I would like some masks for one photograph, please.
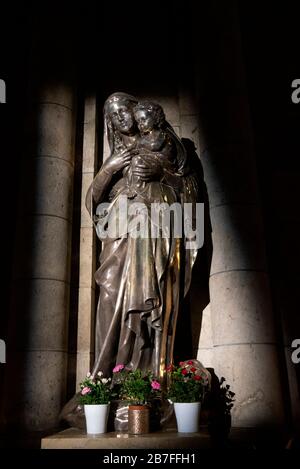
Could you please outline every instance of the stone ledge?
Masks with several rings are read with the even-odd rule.
[[[212,448],[211,440],[209,434],[204,430],[199,433],[179,433],[175,430],[160,431],[142,435],[131,435],[127,433],[123,433],[111,432],[99,435],[88,435],[84,432],[75,428],[71,428],[44,438],[41,441],[41,448],[44,449],[149,449],[199,449]]]

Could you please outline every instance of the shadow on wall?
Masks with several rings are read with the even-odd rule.
[[[199,190],[199,196],[197,202],[204,203],[204,244],[199,250],[193,269],[190,289],[183,301],[179,309],[174,354],[174,361],[178,362],[192,357],[197,358],[198,347],[201,330],[203,311],[210,302],[209,289],[209,278],[213,249],[211,231],[212,232],[209,209],[209,202],[206,185],[204,181],[204,175],[202,165],[192,140],[185,138],[181,138],[182,142],[187,152],[189,166],[197,179]]]

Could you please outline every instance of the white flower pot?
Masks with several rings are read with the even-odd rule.
[[[84,409],[86,421],[87,433],[90,434],[98,434],[105,433],[107,428],[107,423],[109,412],[110,404],[92,404],[88,405],[84,405]]]
[[[177,422],[178,432],[183,432],[187,433],[198,432],[199,430],[199,423],[201,404],[200,402],[196,402],[192,403],[174,403],[174,408]]]

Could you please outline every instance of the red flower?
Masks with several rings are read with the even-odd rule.
[[[198,381],[201,380],[201,376],[197,375],[195,375],[194,374],[193,379]]]
[[[187,363],[189,364],[187,365],[192,365],[193,363],[192,359],[191,361],[190,359]]]
[[[196,371],[196,368],[192,367],[190,371],[193,373]]]
[[[171,364],[166,367],[166,371],[169,372],[173,370],[174,366]]]
[[[188,373],[189,372],[185,369],[184,369],[180,372],[184,375],[187,375]]]

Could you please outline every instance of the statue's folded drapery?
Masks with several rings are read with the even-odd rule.
[[[119,214],[119,202],[121,197],[127,195],[126,185],[119,190],[106,209],[108,214],[103,220],[111,226],[119,226],[118,237],[102,239],[102,250],[100,258],[100,266],[95,275],[96,282],[101,287],[97,310],[95,351],[96,357],[93,374],[100,370],[109,375],[114,366],[121,363],[131,368],[151,369],[156,376],[162,375],[165,365],[171,362],[178,309],[180,297],[188,290],[196,250],[185,250],[185,237],[177,237],[174,228],[175,217],[182,217],[181,222],[183,227],[183,203],[195,201],[197,186],[193,177],[174,174],[172,178],[179,178],[182,191],[178,194],[168,183],[156,182],[149,183],[145,190],[131,199],[127,198],[127,230],[118,225],[119,220],[125,213]],[[162,225],[156,224],[159,219],[154,209],[154,202],[162,207],[166,204],[177,207],[177,215],[171,216],[166,231]],[[135,229],[139,221],[139,231],[143,236],[134,237],[130,231]],[[130,210],[142,202],[147,209]]]
[[[179,277],[178,252],[179,244],[173,235],[174,230],[171,221],[169,236],[161,236],[161,231],[153,220],[151,210],[151,202],[172,204],[177,202],[177,197],[175,192],[170,186],[157,182],[149,185],[143,195],[127,200],[129,213],[133,205],[142,202],[147,210],[137,209],[136,213],[129,214],[127,219],[128,229],[115,239],[109,238],[102,240],[102,250],[100,258],[100,267],[97,271],[95,277],[97,283],[100,287],[100,294],[97,311],[96,326],[96,359],[93,374],[101,369],[108,376],[116,363],[121,363],[133,368],[150,369],[158,376],[161,363],[161,345],[166,316],[168,297],[173,303],[168,306],[173,307],[174,300],[169,289],[177,290]],[[130,228],[135,229],[139,221],[139,231],[143,231],[143,236],[133,237]],[[126,188],[111,201],[113,207],[117,207],[120,196],[126,194]],[[160,230],[159,237],[151,237],[156,230]],[[118,218],[119,214],[117,208],[113,214]],[[107,222],[112,223],[111,216]]]

